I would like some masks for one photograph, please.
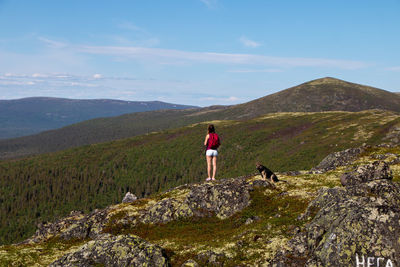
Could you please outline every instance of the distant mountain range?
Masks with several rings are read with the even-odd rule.
[[[205,108],[200,108],[180,110],[173,110],[153,111],[129,114],[116,117],[89,120],[59,129],[45,132],[35,135],[20,138],[5,140],[0,140],[0,158],[11,158],[56,151],[79,146],[115,140],[157,131],[179,127],[194,123],[213,120],[240,120],[254,118],[268,113],[283,112],[356,111],[379,109],[400,112],[400,95],[380,89],[348,82],[333,78],[327,77],[308,82],[246,103],[232,106],[213,106]]]
[[[127,101],[103,99],[85,100],[44,97],[33,97],[14,100],[0,100],[0,139],[11,138],[33,134],[48,130],[54,129],[95,118],[104,117],[112,117],[128,113],[167,109],[179,109],[194,108],[194,106],[189,106],[166,103],[158,101]]]

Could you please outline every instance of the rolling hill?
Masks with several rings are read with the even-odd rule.
[[[95,118],[104,117],[111,117],[134,112],[140,112],[164,109],[176,109],[195,108],[192,106],[179,105],[155,101],[125,101],[105,99],[84,100],[44,97],[33,97],[14,100],[0,100],[0,139],[12,138],[26,135],[30,135],[47,130],[54,129]]]
[[[207,122],[106,143],[89,145],[64,151],[32,157],[20,160],[0,161],[0,243],[16,242],[25,238],[33,233],[36,223],[64,216],[72,210],[82,210],[86,212],[119,202],[128,190],[141,197],[179,185],[203,180],[206,176],[203,142],[207,126]],[[269,114],[249,120],[213,121],[222,140],[217,178],[235,177],[255,172],[255,161],[261,161],[274,171],[305,170],[317,165],[327,154],[363,144],[380,144],[392,129],[400,126],[400,115],[393,112],[373,110],[360,112],[283,113]]]
[[[379,109],[400,112],[400,95],[383,90],[371,87],[348,82],[328,77],[311,81],[243,104],[228,106],[216,106],[187,110],[174,110],[152,111],[141,113],[128,114],[117,117],[96,119],[83,122],[55,130],[41,133],[36,135],[14,139],[0,140],[0,159],[13,158],[62,150],[68,148],[120,139],[166,129],[181,127],[193,123],[211,120],[241,120],[254,118],[267,113],[284,112],[359,111],[371,109]]]

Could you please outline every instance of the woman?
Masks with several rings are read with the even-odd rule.
[[[207,170],[208,176],[207,181],[211,180],[215,180],[216,171],[217,165],[217,159],[218,153],[217,148],[219,147],[220,143],[219,137],[215,132],[215,130],[214,125],[210,124],[208,127],[208,133],[205,138],[204,145],[206,146],[206,150]],[[211,164],[213,168],[212,177],[211,175]]]

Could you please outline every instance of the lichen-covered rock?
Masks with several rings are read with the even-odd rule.
[[[400,185],[391,181],[390,171],[385,163],[378,162],[357,168],[347,176],[349,182],[345,188],[336,187],[336,188],[320,190],[318,197],[310,203],[304,218],[314,217],[311,222],[306,225],[305,229],[288,242],[287,248],[277,253],[272,265],[277,266],[379,266],[395,266],[399,266],[400,262]]]
[[[187,205],[189,206],[195,216],[208,216],[215,215],[220,218],[226,218],[241,210],[249,205],[250,198],[249,187],[245,179],[229,179],[222,181],[218,184],[212,184],[208,183],[192,186],[189,194],[186,200]]]
[[[180,266],[183,267],[199,267],[199,264],[195,261],[192,259],[190,259],[186,261]]]
[[[129,192],[127,192],[122,201],[122,203],[131,203],[137,200],[137,196]]]
[[[198,261],[202,263],[202,266],[223,266],[226,259],[226,258],[225,254],[221,253],[217,253],[213,251],[209,250],[208,251],[201,253],[196,257]]]
[[[388,142],[392,145],[396,145],[400,144],[400,125],[395,125],[389,130],[384,139],[385,140],[390,141]]]
[[[214,183],[207,183],[187,185],[178,189],[170,191],[171,196],[162,199],[158,201],[135,208],[134,203],[126,203],[100,210],[96,210],[86,215],[81,212],[73,212],[68,216],[52,223],[40,224],[34,236],[22,242],[22,244],[35,243],[47,240],[54,237],[58,237],[64,240],[81,240],[89,238],[94,240],[99,235],[109,231],[114,226],[131,228],[140,223],[165,223],[182,218],[193,217],[216,216],[222,219],[230,216],[248,206],[250,202],[250,192],[256,187],[275,187],[269,181],[256,179],[254,180],[249,180],[244,177],[239,178],[220,180]],[[135,211],[130,212],[128,207],[132,207]]]
[[[263,180],[257,180],[253,182],[249,182],[244,178],[230,179],[220,180],[216,183],[195,184],[184,187],[189,191],[185,198],[181,200],[170,198],[162,199],[144,211],[139,220],[143,223],[165,223],[180,218],[184,218],[194,216],[200,217],[211,216],[216,216],[222,219],[230,216],[248,206],[250,202],[250,196],[249,192],[256,186],[267,187],[274,187],[269,181]]]
[[[51,264],[52,267],[87,266],[98,266],[98,265],[119,267],[120,266],[168,266],[168,260],[163,251],[160,247],[152,244],[134,235],[121,235],[117,236],[107,235],[103,235],[87,243],[74,252],[66,255]]]
[[[95,210],[89,214],[85,215],[80,212],[73,212],[68,216],[64,218],[58,220],[52,223],[39,224],[36,233],[30,238],[20,243],[23,244],[41,242],[56,236],[60,237],[65,240],[76,239],[96,238],[100,234],[102,233],[106,220],[108,210],[107,208],[102,210]]]
[[[353,162],[360,154],[364,152],[367,146],[362,146],[364,147],[352,148],[341,151],[332,153],[325,157],[319,164],[319,165],[312,169],[313,172],[322,173],[331,170],[335,169],[340,166],[345,166]]]
[[[193,215],[193,213],[189,207],[186,202],[181,202],[175,199],[168,198],[160,201],[156,203],[144,212],[140,219],[141,223],[164,223],[184,217],[189,217]]]
[[[384,179],[392,180],[392,173],[389,168],[389,165],[383,161],[376,161],[371,164],[360,166],[353,171],[348,173],[344,173],[341,177],[341,184],[345,186],[355,185],[375,180]]]

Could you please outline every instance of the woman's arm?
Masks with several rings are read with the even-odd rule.
[[[209,134],[207,134],[205,138],[204,145],[205,146],[207,146],[208,141],[209,137]]]

